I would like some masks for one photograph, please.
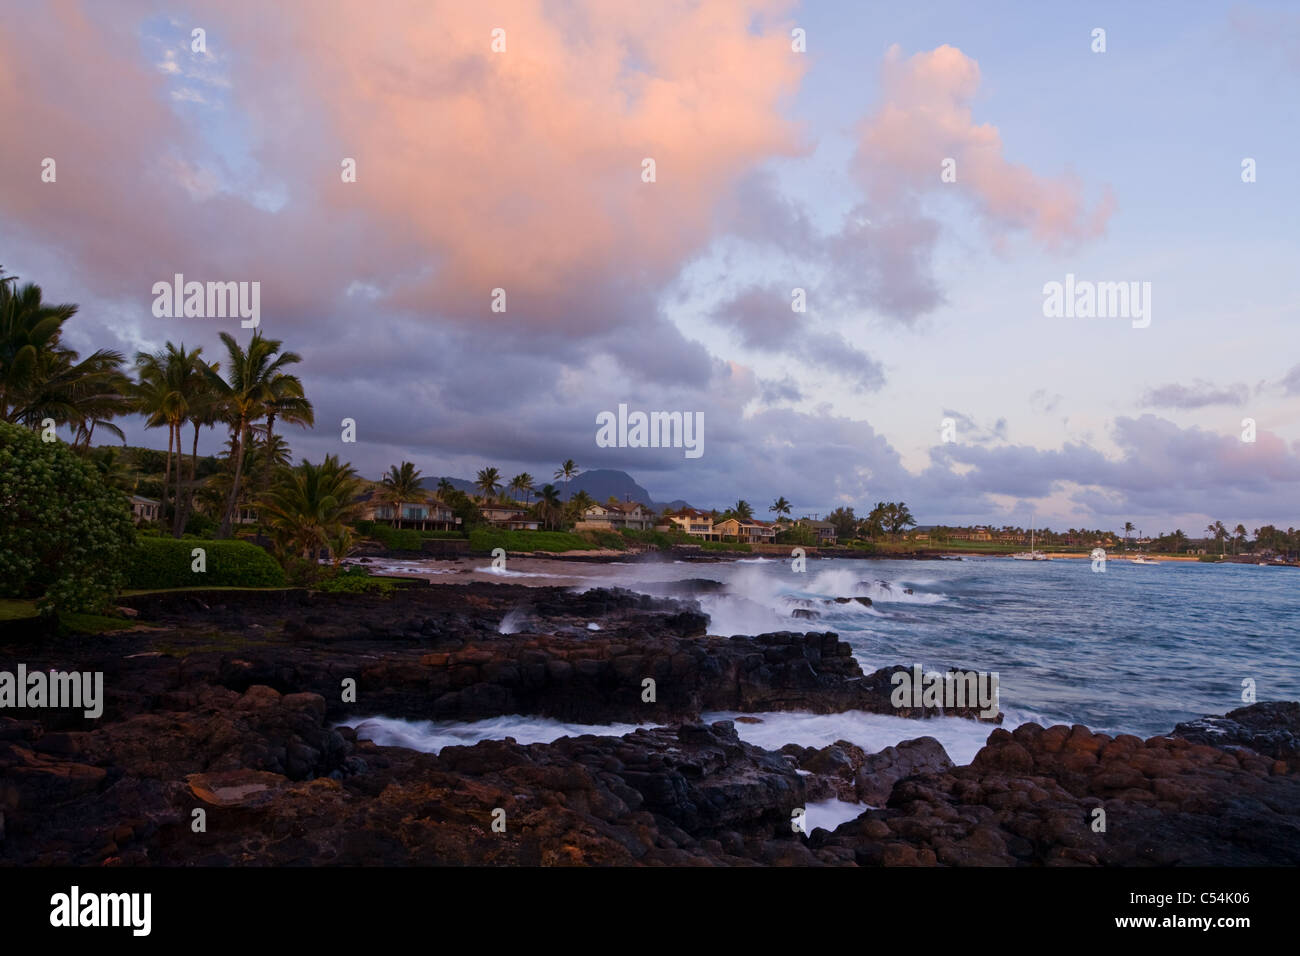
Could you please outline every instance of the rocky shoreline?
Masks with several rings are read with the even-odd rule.
[[[0,669],[102,670],[106,692],[103,716],[91,721],[76,711],[4,711],[0,718],[0,865],[558,865],[1294,865],[1300,862],[1300,703],[1264,703],[1182,725],[1149,740],[1028,724],[1007,732],[991,721],[989,741],[969,766],[956,766],[925,727],[934,710],[897,710],[889,703],[892,667],[864,675],[846,644],[830,633],[715,637],[690,595],[654,597],[614,588],[585,591],[472,583],[408,588],[388,597],[284,591],[167,593],[129,599],[142,627],[85,638],[0,637]],[[363,740],[347,723],[378,714],[411,720],[474,720],[520,713],[577,722],[646,724],[623,737],[583,736],[531,744],[496,739],[427,753]],[[741,740],[732,721],[700,722],[703,713],[831,712],[855,710],[917,718],[915,738],[870,754],[851,743],[766,750]],[[826,799],[860,805],[862,813],[832,830],[797,831],[798,811]]]

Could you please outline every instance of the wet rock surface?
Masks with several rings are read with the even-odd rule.
[[[891,667],[866,676],[833,633],[708,637],[692,605],[615,591],[585,592],[474,585],[413,590],[389,600],[265,591],[239,603],[216,592],[140,599],[132,604],[155,630],[60,639],[0,641],[0,665],[105,671],[104,716],[90,721],[78,711],[6,711],[0,715],[0,865],[406,865],[439,864],[548,865],[1294,865],[1300,862],[1300,779],[1294,764],[1300,704],[1268,703],[1181,725],[1167,738],[1112,737],[1075,727],[996,729],[970,766],[956,767],[919,720],[916,738],[871,754],[849,741],[769,751],[742,742],[731,722],[699,723],[704,710],[864,710],[918,716],[889,705]],[[462,719],[519,712],[593,721],[660,723],[621,737],[571,737],[545,744],[487,741],[430,754],[374,744],[337,722],[362,716]],[[872,806],[833,832],[800,833],[790,823],[796,809],[827,798]],[[524,605],[536,631],[499,634],[500,621]],[[343,680],[356,680],[357,703],[343,701]],[[641,698],[644,677],[656,680],[655,702]],[[569,633],[595,619],[601,632]]]

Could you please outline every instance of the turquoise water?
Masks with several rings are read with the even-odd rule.
[[[711,577],[725,582],[728,593],[702,600],[712,617],[711,632],[729,634],[775,629],[834,630],[850,643],[865,669],[897,663],[994,671],[999,673],[1002,707],[1011,722],[1082,723],[1095,730],[1149,735],[1169,732],[1177,722],[1242,707],[1243,679],[1255,680],[1257,700],[1300,699],[1300,571],[1288,568],[1170,562],[1148,567],[1110,559],[1103,574],[1093,571],[1088,561],[1019,562],[1004,558],[967,558],[961,561],[810,561],[804,574],[793,573],[790,561],[679,566],[682,577]],[[789,619],[790,601],[808,599],[823,616],[815,621]],[[826,597],[863,595],[873,597],[873,608],[821,604]]]

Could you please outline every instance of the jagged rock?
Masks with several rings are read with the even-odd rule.
[[[1179,724],[1173,730],[1172,735],[1198,743],[1221,747],[1245,747],[1265,756],[1283,761],[1293,770],[1300,770],[1300,702],[1262,702],[1232,711],[1221,717],[1210,716]]]

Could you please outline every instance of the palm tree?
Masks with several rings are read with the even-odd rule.
[[[534,480],[531,475],[526,472],[513,477],[508,486],[511,491],[517,493],[523,493],[527,495],[527,502],[530,503]]]
[[[193,427],[193,432],[190,462],[190,478],[189,489],[183,505],[184,515],[181,523],[182,529],[193,507],[197,489],[197,448],[201,427],[213,428],[221,419],[224,411],[222,400],[212,384],[211,379],[219,370],[219,362],[205,363],[207,368],[196,366],[198,377],[189,400],[189,420]]]
[[[1233,530],[1234,540],[1234,556],[1237,552],[1237,546],[1239,542],[1243,544],[1247,533],[1244,524],[1239,523]]]
[[[88,449],[95,429],[100,426],[124,441],[124,432],[110,420],[130,410],[129,398],[130,381],[121,370],[122,354],[111,350],[98,350],[79,362],[76,351],[60,349],[40,355],[39,384],[32,394],[27,413],[30,424],[34,426],[47,416],[59,424],[71,424],[74,432],[72,447],[77,450]]]
[[[401,528],[403,504],[423,501],[426,497],[420,479],[421,472],[411,462],[403,461],[400,466],[390,466],[390,472],[380,480],[383,487],[379,498],[386,503],[394,505],[396,514],[396,527]]]
[[[538,510],[539,514],[548,527],[553,527],[555,520],[562,512],[562,508],[559,491],[553,484],[547,483],[540,489],[539,494]]]
[[[291,424],[308,427],[314,426],[314,409],[312,403],[304,397],[301,381],[294,375],[279,373],[272,376],[268,384],[272,397],[265,402],[267,418],[264,430],[269,445],[276,419]],[[273,466],[269,461],[263,477],[263,489],[270,483]]]
[[[1135,526],[1131,521],[1126,521],[1124,525],[1126,547],[1126,551],[1128,548],[1130,539]]]
[[[333,533],[326,535],[326,545],[329,551],[332,564],[335,570],[339,569],[344,559],[350,555],[355,549],[355,537],[350,527],[342,523]]]
[[[301,356],[292,352],[280,352],[282,341],[264,338],[259,332],[255,332],[246,350],[228,333],[222,331],[220,335],[229,355],[227,374],[228,381],[213,373],[207,376],[221,398],[226,411],[225,419],[231,426],[236,443],[233,459],[233,478],[221,525],[221,535],[229,538],[235,514],[243,471],[244,455],[250,426],[267,414],[267,405],[277,399],[277,379],[286,367],[301,361]]]
[[[565,481],[565,494],[566,500],[569,496],[568,491],[568,486],[570,479],[579,475],[579,469],[571,458],[562,463],[559,469],[556,470],[554,477]]]
[[[182,502],[182,429],[192,410],[198,414],[202,405],[209,401],[211,389],[206,376],[207,366],[200,357],[201,349],[187,350],[168,341],[163,350],[153,354],[138,353],[135,360],[140,382],[132,390],[137,400],[137,406],[146,416],[146,427],[168,426],[168,451],[164,488],[172,471],[173,447],[175,454],[175,492],[173,500],[173,535],[179,538],[184,525]],[[167,495],[165,490],[162,503],[165,511]]]
[[[782,496],[775,500],[769,511],[773,512],[777,515],[778,519],[782,516],[788,516],[791,512],[791,504]]]
[[[40,381],[40,356],[59,350],[62,324],[77,313],[77,306],[72,304],[49,305],[44,302],[41,287],[31,283],[16,287],[17,276],[0,277],[0,420],[17,423],[25,420],[31,394]]]
[[[481,493],[486,503],[490,503],[500,491],[502,487],[498,470],[494,467],[487,467],[478,471],[476,477],[475,486]]]
[[[746,501],[741,499],[730,509],[732,514],[737,518],[743,521],[747,521],[753,518],[752,506]]]
[[[350,463],[341,465],[335,456],[327,456],[319,466],[306,461],[292,469],[281,469],[271,489],[260,497],[259,506],[282,553],[311,561],[307,574],[314,577],[316,555],[332,541],[339,542],[346,525],[357,518],[360,512],[358,497],[362,484]]]
[[[454,485],[445,477],[439,479],[437,486],[437,493],[440,499],[445,502],[455,489]]]
[[[908,527],[917,524],[906,503],[900,501],[896,504],[890,503],[887,507],[887,521],[890,532],[897,535]]]
[[[587,509],[593,507],[596,503],[589,493],[584,490],[581,490],[570,498],[567,503],[566,510],[573,520],[581,520]]]

